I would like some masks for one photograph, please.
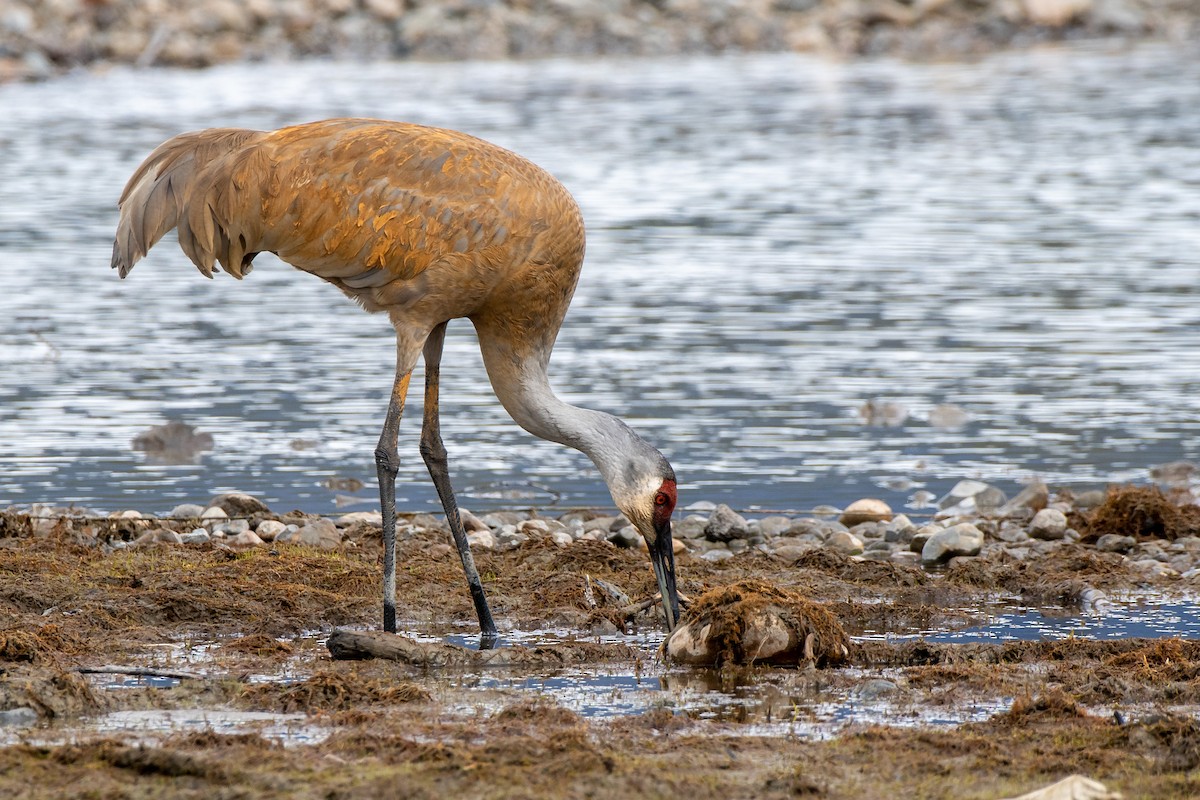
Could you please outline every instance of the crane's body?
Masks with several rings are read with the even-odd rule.
[[[376,455],[384,520],[384,628],[394,632],[394,482],[397,469],[396,436],[411,373],[423,352],[426,365],[425,416],[421,447],[461,556],[485,638],[496,633],[458,514],[438,425],[438,377],[446,322],[468,317],[476,328],[489,377],[501,402],[518,423],[535,435],[580,449],[596,463],[617,504],[647,539],[670,628],[678,617],[669,518],[675,503],[675,476],[665,458],[613,416],[564,404],[550,389],[546,365],[581,271],[585,241],[582,215],[568,191],[546,171],[507,150],[462,133],[412,124],[343,118],[269,131],[213,129],[178,135],[157,148],[133,174],[123,192],[112,263],[123,278],[165,233],[177,227],[180,246],[201,272],[211,278],[218,265],[239,280],[250,272],[254,256],[265,251],[338,287],[368,311],[387,313],[397,335],[396,371],[391,399]]]

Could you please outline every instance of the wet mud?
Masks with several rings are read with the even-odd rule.
[[[1017,560],[1002,548],[932,568],[812,551],[792,558],[751,550],[717,562],[681,553],[677,566],[681,591],[694,599],[685,618],[723,624],[713,669],[677,664],[665,656],[659,614],[646,555],[587,540],[565,547],[535,537],[511,550],[475,554],[504,638],[499,656],[476,650],[473,607],[443,530],[414,528],[398,548],[398,614],[418,653],[453,653],[455,658],[333,658],[338,629],[360,644],[378,640],[381,547],[377,529],[365,523],[349,529],[337,550],[282,543],[241,551],[220,544],[124,546],[143,534],[136,521],[61,520],[48,527],[11,513],[0,518],[0,796],[65,797],[84,781],[96,797],[375,797],[392,795],[398,785],[411,797],[647,797],[996,798],[1017,796],[1077,772],[1131,797],[1200,797],[1200,642],[1183,638],[944,640],[938,635],[986,627],[1013,606],[1082,616],[1101,592],[1112,603],[1147,594],[1193,603],[1196,579],[1142,571],[1092,543],[1106,533],[1175,540],[1192,530],[1152,498],[1112,495],[1074,523],[1083,536],[1033,560]],[[802,633],[786,667],[750,663],[735,634],[765,608]]]

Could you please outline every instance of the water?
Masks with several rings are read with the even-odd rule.
[[[357,477],[367,485],[353,497],[373,501],[373,451],[391,380],[393,348],[385,319],[365,315],[332,288],[266,257],[246,282],[202,279],[169,239],[123,283],[107,267],[117,194],[134,166],[162,139],[183,130],[222,125],[265,128],[336,115],[379,116],[464,129],[524,153],[559,176],[581,201],[590,229],[588,264],[552,364],[552,378],[567,400],[622,414],[673,458],[687,503],[700,498],[746,506],[803,508],[872,494],[901,505],[922,485],[938,495],[961,477],[978,477],[1011,488],[1032,474],[1069,487],[1144,478],[1149,464],[1200,456],[1195,408],[1200,362],[1193,335],[1200,317],[1200,53],[1180,48],[1098,46],[996,56],[974,65],[829,62],[792,55],[605,62],[241,65],[200,72],[115,70],[0,88],[0,371],[0,505],[44,501],[157,511],[233,488],[256,493],[276,508],[331,512],[337,493],[320,485],[329,476]],[[490,393],[468,323],[451,325],[443,376],[443,427],[463,504],[474,509],[530,503],[608,504],[607,492],[583,455],[529,437],[509,420]],[[192,466],[157,466],[129,448],[135,434],[176,417],[214,435],[217,447]],[[400,506],[431,509],[436,502],[416,449],[420,400],[416,390],[401,436]],[[900,428],[865,427],[856,412],[868,398],[905,404],[913,416]],[[933,429],[923,418],[943,401],[963,406],[971,420],[959,429]]]

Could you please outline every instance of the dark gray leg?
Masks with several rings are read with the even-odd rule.
[[[424,404],[424,416],[420,450],[439,496],[467,579],[481,628],[481,649],[494,645],[498,635],[461,521],[449,474],[447,454],[440,434],[439,411],[439,390],[440,364],[447,323],[442,323],[432,331],[426,342],[424,352],[426,382]]]
[[[395,500],[395,482],[399,467],[397,444],[399,425],[411,376],[411,369],[400,363],[398,357],[397,372],[383,428],[375,453],[380,494],[383,529],[384,563],[383,569],[384,603],[383,626],[385,632],[396,633],[395,566],[396,515]]]

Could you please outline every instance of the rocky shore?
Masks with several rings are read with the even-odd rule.
[[[0,80],[44,78],[75,67],[120,64],[200,67],[236,61],[312,58],[365,59],[488,59],[608,55],[655,55],[759,51],[800,51],[844,55],[893,55],[922,59],[976,55],[1000,48],[1061,40],[1104,37],[1192,40],[1200,36],[1200,4],[1181,0],[0,0]]]
[[[882,500],[866,498],[841,509],[823,506],[804,516],[770,515],[748,519],[724,504],[697,502],[678,514],[674,527],[675,550],[684,572],[691,558],[715,564],[747,554],[795,564],[826,553],[839,557],[917,567],[970,569],[972,559],[995,565],[1031,562],[1073,549],[1112,555],[1129,571],[1153,583],[1165,580],[1200,585],[1200,506],[1177,503],[1157,488],[1128,486],[1053,497],[1044,483],[1029,484],[1011,499],[997,486],[967,479],[939,500],[933,513],[897,514]],[[26,510],[10,509],[0,517],[0,537],[49,537],[112,552],[143,547],[201,545],[236,551],[290,544],[329,550],[352,550],[377,539],[381,521],[378,511],[348,513],[335,518],[292,512],[280,516],[252,496],[236,493],[219,495],[204,504],[181,504],[162,517],[133,509],[104,516],[83,509],[36,505]],[[645,543],[626,519],[592,510],[573,510],[554,518],[514,511],[461,515],[474,551],[506,552],[537,544],[568,549],[580,543],[604,543],[619,549],[645,549]],[[407,514],[398,522],[398,539],[424,542],[430,557],[452,559],[445,520],[428,514]],[[1104,601],[1100,594],[1072,599],[1088,604]]]

